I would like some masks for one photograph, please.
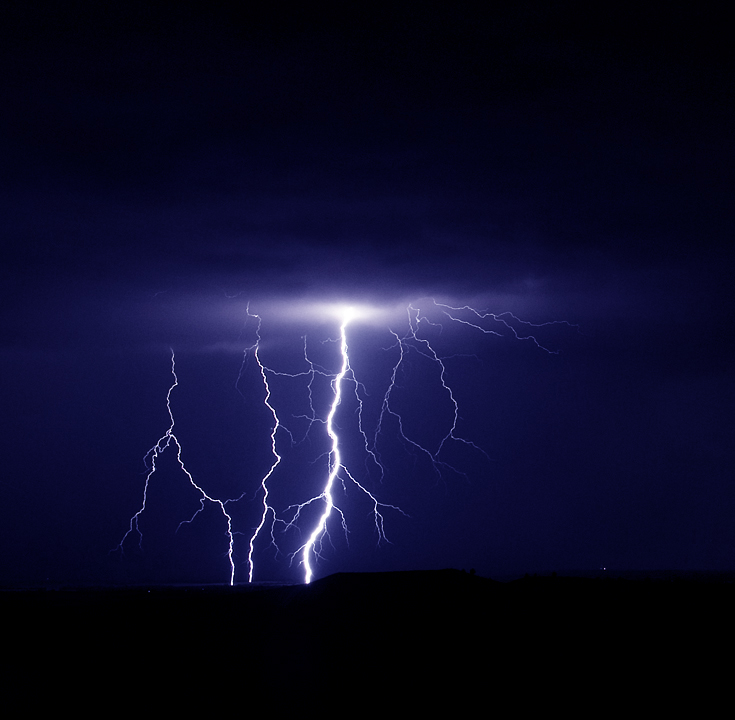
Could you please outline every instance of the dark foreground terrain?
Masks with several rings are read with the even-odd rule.
[[[167,712],[261,712],[320,708],[322,712],[354,714],[377,703],[385,708],[431,708],[433,702],[447,699],[470,712],[477,702],[542,707],[560,703],[584,706],[591,712],[624,699],[638,706],[691,705],[700,712],[731,683],[735,585],[725,582],[561,578],[527,578],[503,584],[457,570],[423,572],[333,575],[303,587],[199,587],[10,591],[0,593],[4,625],[5,688],[22,696],[25,710],[40,702],[103,714],[131,709]]]

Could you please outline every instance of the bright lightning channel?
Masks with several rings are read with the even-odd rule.
[[[349,368],[348,348],[346,338],[346,328],[351,318],[348,310],[340,328],[340,349],[342,360],[341,369],[333,381],[334,397],[327,419],[327,433],[332,442],[332,446],[329,460],[330,468],[326,484],[321,495],[325,503],[324,509],[317,525],[310,536],[302,551],[303,564],[305,572],[304,580],[306,584],[310,583],[312,578],[311,555],[317,542],[326,530],[326,526],[334,505],[332,494],[332,487],[339,471],[342,466],[339,445],[339,438],[334,429],[334,417],[342,398],[342,381]]]

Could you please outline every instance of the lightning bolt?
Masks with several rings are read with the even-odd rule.
[[[372,502],[372,511],[379,541],[387,541],[384,530],[384,518],[380,508],[389,508],[405,514],[396,506],[382,503],[363,485],[356,478],[342,462],[339,445],[339,438],[335,426],[334,419],[342,399],[344,381],[349,380],[354,384],[359,406],[359,426],[367,447],[367,436],[362,427],[362,402],[357,391],[360,384],[355,378],[349,362],[347,338],[347,327],[354,315],[350,309],[345,310],[341,324],[339,341],[341,362],[340,370],[333,376],[310,361],[304,342],[304,357],[309,369],[301,373],[279,373],[264,365],[258,352],[260,339],[260,318],[248,310],[248,315],[258,319],[257,342],[250,350],[259,367],[266,392],[265,403],[273,418],[271,438],[272,450],[275,461],[260,483],[263,500],[261,518],[250,539],[248,560],[250,583],[253,579],[255,543],[270,518],[271,544],[278,548],[275,536],[275,525],[280,522],[286,529],[296,527],[303,509],[316,503],[323,503],[322,512],[308,539],[290,558],[301,554],[305,583],[309,584],[313,575],[311,560],[312,555],[318,557],[322,542],[327,532],[327,523],[334,511],[340,516],[342,529],[347,537],[348,531],[346,517],[335,503],[333,491],[334,483],[340,475],[354,484]],[[329,377],[333,393],[333,399],[325,422],[327,435],[332,446],[328,453],[328,470],[325,484],[320,494],[300,503],[289,506],[283,511],[291,514],[290,520],[279,518],[274,508],[268,504],[268,482],[282,459],[276,448],[276,432],[282,425],[276,411],[270,402],[271,393],[268,379],[268,375],[294,378],[309,377],[308,388],[310,414],[301,416],[309,421],[309,432],[314,422],[319,422],[313,406],[312,384],[316,373]]]
[[[329,460],[330,467],[326,483],[320,497],[324,502],[324,509],[317,524],[302,549],[302,560],[305,572],[305,583],[310,583],[312,576],[310,557],[317,542],[325,532],[327,523],[334,507],[334,502],[332,494],[332,487],[339,471],[342,467],[339,445],[339,439],[334,428],[334,417],[341,401],[342,391],[342,381],[349,369],[348,348],[346,338],[346,328],[350,320],[349,313],[342,323],[340,329],[340,350],[342,358],[341,369],[333,381],[334,397],[327,419],[326,426],[327,432],[332,444]]]
[[[269,418],[270,460],[250,501],[257,501],[256,519],[249,532],[234,531],[230,505],[244,500],[249,493],[224,500],[209,496],[184,465],[181,445],[174,432],[175,423],[170,399],[178,383],[174,354],[171,350],[171,370],[173,381],[165,398],[171,425],[144,457],[147,470],[140,509],[131,517],[129,527],[116,549],[122,550],[130,537],[137,534],[139,546],[143,546],[139,522],[147,506],[149,486],[156,472],[158,458],[173,445],[181,471],[199,494],[199,507],[191,517],[178,525],[192,523],[209,502],[218,507],[225,521],[231,586],[235,582],[234,537],[247,534],[247,582],[255,582],[257,552],[265,543],[274,549],[276,557],[285,556],[302,567],[306,584],[314,578],[315,563],[324,556],[325,543],[331,542],[330,527],[339,527],[349,545],[349,533],[346,513],[340,506],[338,488],[346,495],[348,485],[355,487],[370,504],[378,545],[386,541],[384,511],[389,510],[408,516],[399,507],[379,501],[343,459],[343,431],[337,420],[344,400],[354,397],[356,432],[362,439],[366,475],[386,480],[386,464],[379,452],[390,425],[397,429],[397,436],[407,453],[426,458],[438,479],[466,473],[446,460],[449,446],[460,446],[491,460],[484,450],[461,432],[460,404],[452,387],[446,361],[456,355],[442,356],[429,338],[442,334],[444,324],[455,324],[473,332],[526,342],[547,353],[558,354],[544,345],[534,333],[541,328],[560,325],[579,329],[565,320],[533,324],[507,312],[498,314],[478,310],[468,305],[455,306],[431,300],[431,307],[409,303],[397,325],[383,324],[391,341],[382,350],[396,355],[390,362],[384,392],[371,404],[377,416],[371,423],[366,420],[367,387],[357,378],[350,360],[348,335],[357,320],[373,320],[382,312],[373,308],[326,304],[309,310],[316,316],[328,315],[339,323],[339,336],[321,341],[337,345],[338,370],[332,372],[313,360],[303,334],[303,370],[291,373],[276,370],[263,360],[261,342],[262,317],[246,306],[246,324],[255,323],[254,340],[245,350],[235,388],[245,397],[240,389],[248,362],[253,359],[262,383],[264,407]],[[428,444],[411,434],[394,397],[403,377],[408,374],[413,358],[433,368],[437,391],[446,398],[447,420],[437,439]],[[329,447],[314,462],[325,459],[324,478],[317,494],[278,510],[278,479],[284,475],[284,440],[293,449],[322,427],[326,436],[316,436]],[[295,433],[284,423],[273,394],[274,385],[288,379],[302,383],[307,411],[292,414],[290,419],[307,423],[306,431]],[[316,410],[317,379],[332,391],[326,417]],[[294,552],[281,551],[281,536],[291,532],[303,533]]]
[[[171,404],[171,396],[173,391],[178,385],[178,379],[175,368],[175,354],[171,348],[171,373],[174,381],[168,390],[166,398],[166,405],[170,421],[170,425],[164,434],[157,442],[145,455],[144,462],[148,470],[144,483],[142,504],[140,508],[131,518],[129,528],[115,549],[124,552],[124,545],[127,538],[133,534],[137,534],[139,548],[142,548],[142,542],[143,536],[139,526],[140,519],[146,509],[149,485],[157,469],[156,461],[172,444],[176,449],[176,457],[181,470],[187,478],[192,487],[196,489],[200,496],[200,507],[190,518],[179,523],[177,530],[184,524],[191,523],[204,508],[207,502],[218,506],[226,522],[226,536],[228,540],[227,555],[230,567],[230,585],[234,584],[235,568],[233,557],[234,542],[232,526],[232,519],[225,507],[226,502],[208,495],[202,487],[196,482],[184,463],[182,457],[182,447],[174,432],[175,421]]]
[[[249,541],[248,560],[248,582],[253,583],[255,543],[266,524],[270,515],[273,519],[271,526],[271,544],[278,549],[274,532],[274,524],[277,518],[274,508],[269,504],[269,491],[268,482],[282,460],[277,448],[276,436],[282,426],[275,408],[271,403],[271,391],[268,379],[268,374],[278,374],[266,367],[261,360],[259,353],[261,337],[260,333],[262,321],[259,315],[251,313],[248,305],[246,310],[248,317],[255,318],[257,323],[255,344],[246,350],[243,362],[243,368],[249,353],[252,353],[259,369],[265,391],[264,404],[272,417],[273,423],[270,435],[271,452],[274,459],[271,466],[260,482],[260,489],[262,493],[262,509],[260,520]],[[240,375],[242,377],[242,367]]]

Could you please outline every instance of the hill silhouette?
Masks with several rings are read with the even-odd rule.
[[[669,682],[686,667],[690,681],[701,673],[718,673],[718,646],[732,634],[729,612],[734,594],[732,583],[699,583],[687,581],[638,581],[558,577],[527,577],[506,584],[458,570],[359,574],[341,572],[308,585],[237,587],[206,586],[22,591],[0,593],[6,625],[14,629],[5,654],[13,660],[10,676],[23,683],[30,668],[33,683],[55,688],[60,695],[102,691],[143,704],[162,701],[170,711],[183,710],[196,698],[208,704],[235,698],[250,703],[260,698],[276,704],[291,698],[310,702],[342,704],[351,711],[373,698],[395,697],[394,702],[429,704],[438,696],[500,695],[528,702],[545,702],[555,693],[615,685],[617,694],[642,687],[652,668]]]

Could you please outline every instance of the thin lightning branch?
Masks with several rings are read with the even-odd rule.
[[[469,306],[454,307],[433,301],[437,307],[443,308],[442,313],[455,322],[469,326],[486,334],[501,335],[499,333],[454,316],[452,312],[456,313],[466,311],[481,320],[489,318],[501,324],[510,331],[517,340],[526,340],[531,342],[539,348],[550,354],[558,354],[558,351],[551,350],[542,345],[533,335],[519,335],[515,327],[505,319],[510,318],[519,324],[534,328],[562,325],[579,330],[579,326],[571,324],[567,321],[553,321],[536,324],[521,320],[512,313],[508,312],[497,314],[489,312],[481,312]]]
[[[309,376],[309,381],[307,385],[309,405],[309,414],[300,414],[293,417],[308,420],[309,422],[304,438],[308,437],[312,427],[315,423],[326,423],[317,416],[313,403],[314,381],[317,375],[333,380],[334,376],[325,369],[315,364],[309,357],[307,349],[307,341],[306,336],[303,336],[304,350],[304,359],[310,370],[300,373],[293,374],[277,373],[272,373],[278,375],[284,375],[288,377],[292,377]]]
[[[175,354],[171,348],[171,373],[173,377],[173,382],[167,393],[166,404],[170,420],[170,425],[166,432],[148,452],[145,456],[144,461],[149,470],[145,479],[142,504],[140,509],[132,516],[129,528],[116,548],[123,552],[126,539],[133,533],[138,533],[138,546],[142,548],[142,533],[139,527],[139,521],[146,508],[148,490],[151,479],[156,471],[156,459],[173,443],[177,450],[176,455],[180,468],[187,477],[190,483],[200,494],[200,507],[189,520],[185,520],[180,523],[177,530],[184,524],[191,523],[194,519],[204,508],[206,502],[210,502],[218,506],[226,520],[228,544],[227,556],[230,566],[230,585],[234,584],[235,567],[233,557],[234,541],[232,529],[232,519],[225,509],[225,502],[210,496],[195,481],[193,477],[184,464],[182,457],[182,447],[174,432],[175,422],[171,405],[171,395],[174,388],[178,386],[178,378],[175,371]]]
[[[427,351],[426,355],[435,362],[440,369],[440,381],[442,386],[448,395],[453,407],[453,419],[450,429],[441,441],[434,456],[438,456],[447,441],[452,440],[463,443],[482,453],[487,457],[486,453],[474,443],[464,438],[459,437],[455,434],[457,425],[459,418],[459,406],[455,398],[453,391],[446,381],[446,368],[442,360],[427,340],[423,339],[419,339],[416,335],[421,318],[418,310],[409,305],[409,316],[412,309],[415,313],[414,319],[416,324],[410,323],[412,337],[418,342],[425,346]]]
[[[271,512],[275,519],[275,512],[268,502],[269,491],[268,486],[268,481],[280,463],[282,459],[277,450],[276,437],[280,424],[279,418],[275,409],[270,402],[271,392],[265,367],[260,360],[259,353],[261,318],[255,315],[258,323],[256,332],[257,340],[253,350],[254,357],[259,367],[266,393],[264,403],[273,417],[273,424],[270,436],[271,444],[271,451],[274,457],[274,461],[266,474],[262,479],[260,483],[263,493],[261,518],[249,542],[248,563],[248,581],[252,583],[253,579],[254,565],[253,559],[256,540],[267,521],[268,516]],[[272,544],[275,545],[275,538],[273,534],[273,527],[271,524],[271,536]],[[251,315],[248,307],[247,313]]]
[[[350,368],[351,374],[351,378],[354,385],[354,393],[358,404],[357,413],[357,420],[358,430],[362,437],[364,448],[366,453],[377,467],[380,473],[381,482],[385,476],[385,469],[374,446],[371,446],[367,432],[364,428],[363,419],[364,404],[359,392],[360,388],[367,396],[367,392],[363,384],[358,381],[354,376],[354,372]],[[363,488],[364,492],[369,493]],[[368,462],[366,457],[366,463]]]
[[[449,441],[455,441],[466,445],[481,453],[489,460],[487,453],[473,442],[456,434],[459,417],[459,406],[452,390],[446,380],[446,368],[443,361],[436,352],[427,339],[418,336],[419,326],[422,321],[432,324],[426,317],[421,315],[419,310],[410,304],[407,308],[408,322],[408,329],[405,335],[401,337],[394,330],[390,331],[399,350],[398,360],[393,367],[390,382],[385,394],[373,441],[373,456],[377,455],[377,447],[378,437],[383,429],[383,422],[386,416],[393,416],[398,426],[400,439],[410,447],[428,457],[438,477],[442,477],[443,472],[448,471],[462,476],[466,474],[439,458],[440,454]],[[391,407],[391,396],[396,385],[398,372],[410,351],[417,352],[435,364],[439,372],[439,380],[453,407],[452,421],[447,432],[433,451],[425,447],[409,437],[404,430],[403,417]]]

